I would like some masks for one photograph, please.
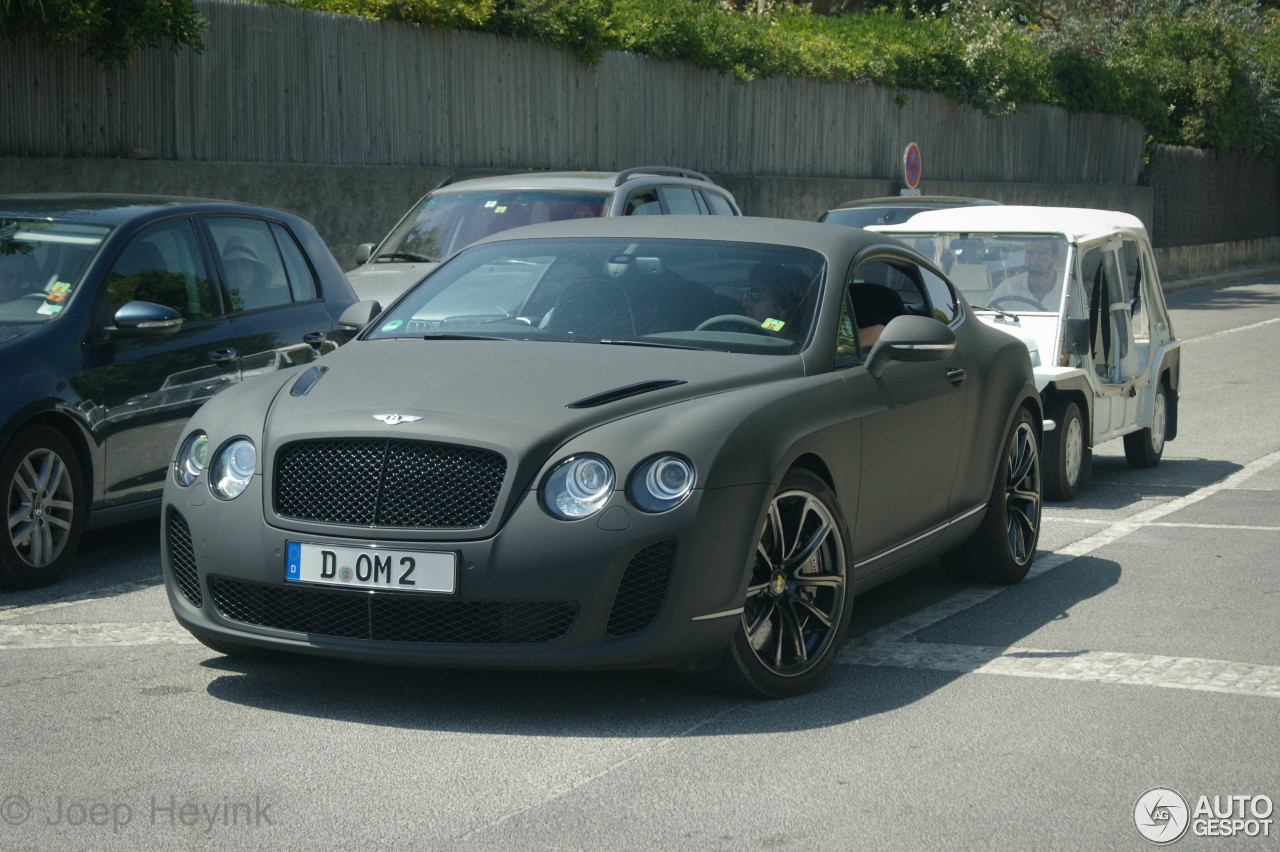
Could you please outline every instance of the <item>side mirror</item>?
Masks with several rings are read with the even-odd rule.
[[[919,362],[942,360],[954,350],[956,343],[955,335],[948,327],[933,318],[903,314],[891,320],[871,349],[865,364],[868,371],[873,377],[879,377],[890,361]]]
[[[1081,359],[1086,359],[1092,350],[1090,336],[1090,324],[1088,318],[1076,317],[1069,317],[1064,320],[1063,341],[1063,347],[1068,354],[1072,354]]]
[[[357,265],[362,265],[368,262],[372,256],[373,250],[376,244],[370,243],[362,243],[357,246],[355,253],[355,257]]]
[[[339,326],[361,330],[370,324],[382,311],[380,303],[375,300],[364,300],[353,304],[346,308],[340,316],[338,322]]]
[[[104,330],[111,337],[157,337],[175,333],[184,324],[181,315],[174,309],[150,302],[142,301],[130,301],[121,307],[113,317],[114,326],[107,326]]]

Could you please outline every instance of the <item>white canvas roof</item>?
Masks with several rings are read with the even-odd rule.
[[[875,226],[869,230],[891,234],[975,233],[1038,233],[1061,234],[1073,243],[1087,242],[1095,238],[1120,233],[1147,238],[1145,227],[1137,217],[1124,212],[1079,208],[999,205],[934,210],[920,213],[906,222],[895,225]]]

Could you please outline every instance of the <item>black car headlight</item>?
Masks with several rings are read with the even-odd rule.
[[[198,477],[204,469],[208,459],[209,443],[207,435],[201,431],[197,431],[188,436],[184,441],[179,450],[174,464],[173,475],[176,483],[182,487],[190,486]]]
[[[250,439],[242,436],[233,439],[222,445],[215,455],[211,466],[210,487],[215,496],[228,500],[238,497],[247,487],[256,469],[256,447]]]
[[[667,511],[681,504],[692,491],[695,481],[695,472],[691,463],[682,457],[673,455],[664,455],[650,459],[639,466],[631,477],[628,489],[628,495],[632,503],[643,512],[655,513]]]
[[[598,456],[586,455],[563,460],[546,478],[541,489],[541,502],[548,513],[565,521],[589,517],[597,512],[604,506],[612,492],[614,481],[614,472],[609,462]]]

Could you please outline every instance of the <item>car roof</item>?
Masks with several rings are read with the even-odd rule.
[[[953,196],[904,196],[900,195],[851,200],[837,205],[831,210],[837,210],[871,206],[926,205],[997,205],[1001,203],[994,200]]]
[[[952,233],[1036,233],[1059,234],[1076,243],[1119,233],[1147,239],[1145,227],[1137,217],[1124,212],[1082,208],[992,205],[988,206],[948,208],[919,213],[907,222],[896,225],[875,226],[875,230],[889,234]]]
[[[109,194],[31,194],[0,196],[0,215],[57,219],[118,225],[144,218],[172,213],[225,212],[250,212],[280,216],[281,211],[235,202],[201,198],[149,195]]]
[[[483,239],[472,245],[479,245],[508,240],[559,237],[589,237],[612,238],[626,237],[710,240],[808,248],[823,254],[847,254],[873,244],[898,243],[881,235],[861,229],[810,221],[770,218],[692,215],[604,217],[553,222],[510,229]]]
[[[718,188],[726,192],[708,177],[692,170],[669,167],[639,167],[620,171],[545,171],[492,174],[478,174],[462,173],[452,176],[436,187],[436,191],[469,191],[489,189],[561,189],[583,191],[610,192],[629,180],[644,178],[658,180],[664,183],[674,183]]]

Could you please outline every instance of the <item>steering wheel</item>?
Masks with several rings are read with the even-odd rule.
[[[1011,302],[1016,302],[1031,306],[1032,310],[1042,311],[1046,309],[1039,302],[1029,297],[1014,294],[1010,294],[991,300],[989,304],[989,308],[1000,308],[1002,303]]]
[[[737,314],[725,314],[712,317],[702,322],[696,326],[695,331],[704,331],[717,329],[733,331],[746,331],[775,338],[775,333],[764,327],[755,319]]]

